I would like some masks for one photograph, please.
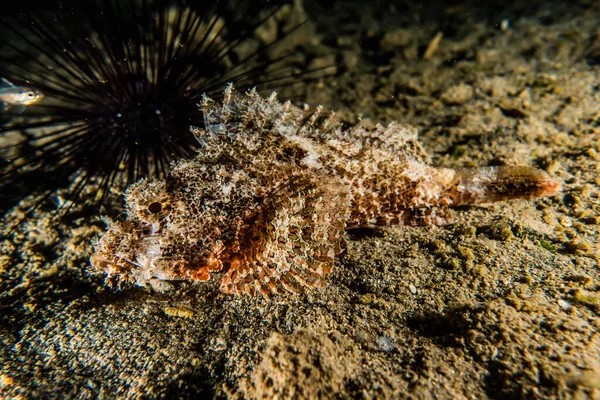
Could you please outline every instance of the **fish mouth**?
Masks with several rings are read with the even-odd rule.
[[[134,282],[139,285],[143,285],[152,279],[165,280],[176,280],[179,278],[158,267],[156,263],[161,258],[153,258],[143,255],[138,256],[138,262],[131,261],[124,258],[118,258],[118,260],[111,259],[94,253],[90,258],[91,265],[97,270],[105,273],[109,276],[116,276],[124,280]]]
[[[93,254],[90,258],[90,262],[92,266],[99,271],[105,272],[109,275],[122,274],[124,273],[126,269],[123,265],[116,262],[107,258],[101,256],[97,254]],[[136,264],[131,263],[132,266]]]

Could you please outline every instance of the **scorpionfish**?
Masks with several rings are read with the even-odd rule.
[[[450,207],[521,198],[548,196],[557,192],[561,186],[545,172],[535,168],[503,166],[457,169],[433,167],[418,141],[416,128],[393,122],[385,127],[364,121],[346,130],[333,113],[321,108],[300,107],[278,101],[275,93],[264,99],[254,91],[238,94],[230,84],[225,91],[222,105],[206,97],[201,105],[204,116],[204,127],[192,129],[202,148],[194,159],[175,162],[166,180],[142,180],[129,187],[125,194],[127,220],[115,221],[105,219],[108,229],[96,243],[91,263],[110,277],[143,285],[152,280],[208,280],[212,274],[223,271],[220,289],[225,293],[269,296],[274,293],[301,292],[306,288],[323,286],[342,248],[345,230],[360,227],[376,227],[394,224],[423,225],[448,223]]]

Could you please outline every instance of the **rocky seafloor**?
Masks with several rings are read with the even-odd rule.
[[[378,122],[398,121],[419,127],[421,141],[436,165],[454,167],[484,165],[529,165],[544,169],[563,182],[563,191],[555,197],[454,210],[455,223],[442,227],[392,227],[375,231],[348,232],[347,247],[325,287],[302,295],[281,296],[270,299],[228,296],[218,291],[218,278],[206,283],[179,283],[164,292],[126,285],[119,290],[111,289],[89,268],[90,242],[105,229],[98,216],[77,215],[57,226],[46,208],[41,208],[3,242],[0,269],[0,396],[7,398],[189,398],[600,398],[600,250],[598,237],[600,217],[600,8],[596,2],[487,3],[485,7],[470,2],[370,5],[359,1],[303,5],[309,22],[302,36],[310,35],[314,66],[337,63],[337,75],[282,90],[281,95],[329,107],[350,125],[365,117]],[[22,212],[18,207],[4,218],[18,218]]]

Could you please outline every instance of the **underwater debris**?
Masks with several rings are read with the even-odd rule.
[[[423,55],[423,60],[427,60],[431,59],[437,50],[441,41],[443,37],[443,32],[438,32],[430,42],[427,47]]]
[[[449,218],[445,211],[449,207],[521,198],[548,196],[558,192],[560,185],[545,172],[531,167],[488,167],[457,169],[432,167],[418,142],[416,128],[392,122],[386,127],[366,123],[344,130],[334,114],[321,108],[299,107],[277,101],[275,94],[265,99],[253,91],[241,95],[228,86],[221,105],[206,97],[201,108],[205,116],[204,128],[193,129],[202,149],[194,159],[175,162],[167,180],[141,180],[126,191],[127,220],[121,223],[107,220],[108,230],[96,243],[91,262],[95,268],[119,279],[143,285],[153,279],[207,281],[212,273],[227,269],[220,288],[225,293],[269,296],[273,293],[300,292],[306,288],[323,286],[342,248],[345,229],[400,224],[416,225],[445,224]]]

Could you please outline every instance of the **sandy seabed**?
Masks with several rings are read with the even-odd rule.
[[[421,141],[436,165],[453,167],[483,165],[528,165],[542,168],[563,182],[563,191],[555,197],[455,210],[455,223],[442,227],[395,227],[374,231],[348,232],[346,249],[324,289],[267,300],[224,295],[218,291],[218,277],[207,283],[180,283],[161,293],[138,287],[109,288],[89,269],[90,241],[105,229],[97,216],[76,216],[56,228],[48,211],[38,211],[2,245],[0,264],[0,396],[7,398],[157,398],[161,397],[304,398],[600,398],[600,249],[598,240],[600,171],[600,9],[595,2],[539,3],[478,8],[467,2],[444,6],[439,2],[403,7],[382,3],[368,7],[358,1],[328,6],[304,5],[309,21],[300,37],[310,39],[314,67],[336,61],[338,75],[284,90],[279,94],[333,109],[350,125],[365,117],[383,123],[395,120],[419,127]],[[444,32],[437,46],[434,42],[437,32]],[[5,218],[18,218],[18,208]]]

